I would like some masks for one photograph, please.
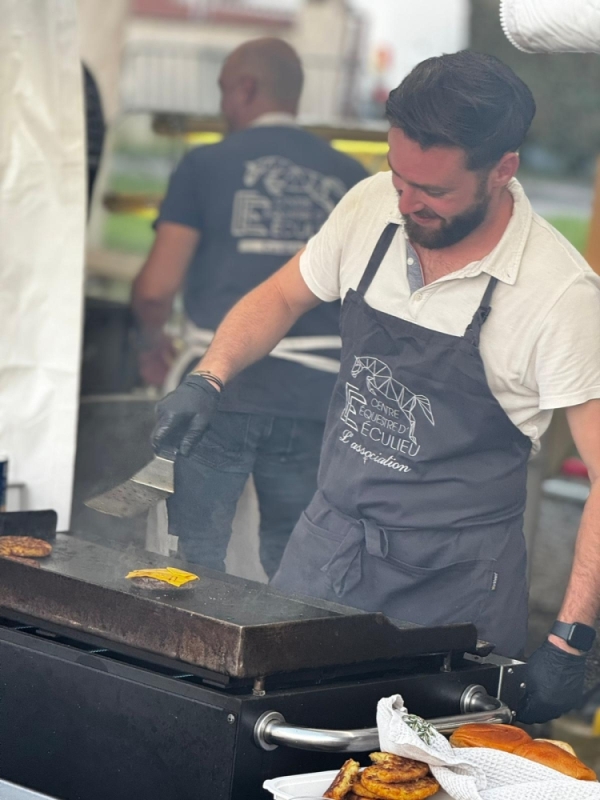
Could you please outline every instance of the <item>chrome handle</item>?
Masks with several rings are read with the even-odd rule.
[[[378,749],[380,744],[377,727],[351,730],[331,730],[301,727],[286,722],[282,714],[274,711],[266,712],[257,720],[254,730],[254,742],[264,750],[274,750],[280,745],[302,750],[332,752],[361,752]],[[466,688],[461,697],[461,714],[427,720],[441,733],[448,734],[467,723],[481,723],[506,724],[512,721],[513,713],[505,703],[488,695],[484,687],[473,685]]]

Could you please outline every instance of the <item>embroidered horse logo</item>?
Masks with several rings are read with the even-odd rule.
[[[414,412],[415,408],[419,406],[428,421],[434,427],[435,423],[429,399],[423,395],[417,395],[401,383],[393,378],[390,368],[382,361],[373,357],[356,357],[351,372],[352,376],[355,377],[364,370],[370,373],[366,379],[368,389],[371,394],[378,394],[393,402],[395,402],[409,422],[409,438],[413,443],[418,444],[414,434],[416,423]]]

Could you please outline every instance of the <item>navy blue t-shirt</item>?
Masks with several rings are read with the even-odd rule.
[[[332,149],[327,142],[295,126],[270,125],[252,127],[231,135],[218,144],[196,148],[185,155],[172,176],[157,222],[171,222],[195,228],[201,232],[200,243],[192,259],[186,276],[183,293],[186,314],[199,328],[216,329],[225,315],[240,298],[271,275],[301,248],[319,229],[333,208],[349,188],[368,175],[358,162]],[[270,357],[248,368],[227,386],[221,401],[221,409],[324,420],[336,376],[278,358]],[[339,303],[321,305],[304,315],[287,336],[339,335]],[[318,350],[318,354],[339,357],[339,352],[328,353]]]

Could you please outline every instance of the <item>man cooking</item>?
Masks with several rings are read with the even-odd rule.
[[[148,382],[161,386],[170,363],[171,344],[161,331],[172,309],[173,297],[183,283],[188,348],[180,357],[168,379],[175,387],[197,361],[225,314],[243,295],[269,277],[316,232],[345,192],[368,174],[358,162],[332,149],[328,143],[301,129],[295,121],[303,83],[303,69],[296,51],[281,39],[265,38],[246,42],[229,55],[220,74],[221,107],[231,134],[221,143],[192,150],[183,159],[172,177],[158,220],[154,246],[134,286],[132,303],[142,334],[141,372]],[[260,558],[267,575],[272,578],[297,518],[314,493],[325,419],[339,364],[339,306],[332,304],[317,307],[299,321],[275,354],[260,361],[229,384],[208,435],[175,463],[175,495],[168,501],[169,531],[179,537],[179,550],[187,560],[222,571],[236,506],[249,474],[253,474],[260,510]],[[212,384],[202,379],[199,384],[212,391]]]
[[[530,89],[505,65],[491,56],[462,52],[430,59],[418,65],[388,97],[390,171],[365,180],[347,194],[317,235],[274,276],[245,297],[226,317],[199,368],[226,384],[240,371],[270,350],[303,313],[321,303],[341,299],[342,366],[329,410],[321,458],[318,489],[292,534],[273,584],[287,592],[311,595],[422,624],[472,621],[502,655],[519,656],[525,647],[527,615],[526,554],[522,532],[527,462],[557,407],[565,407],[573,437],[591,476],[592,490],[583,516],[570,581],[556,626],[530,661],[527,700],[520,713],[524,722],[542,721],[574,706],[581,696],[586,652],[593,642],[593,624],[600,601],[600,281],[574,249],[552,227],[534,213],[515,176],[519,163],[518,150],[536,113]],[[198,376],[159,403],[154,445],[194,441],[202,436],[219,402],[219,389]]]

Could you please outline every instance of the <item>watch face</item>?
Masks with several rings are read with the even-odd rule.
[[[582,651],[589,651],[594,643],[596,633],[594,629],[586,625],[574,623],[567,641],[573,647]]]

